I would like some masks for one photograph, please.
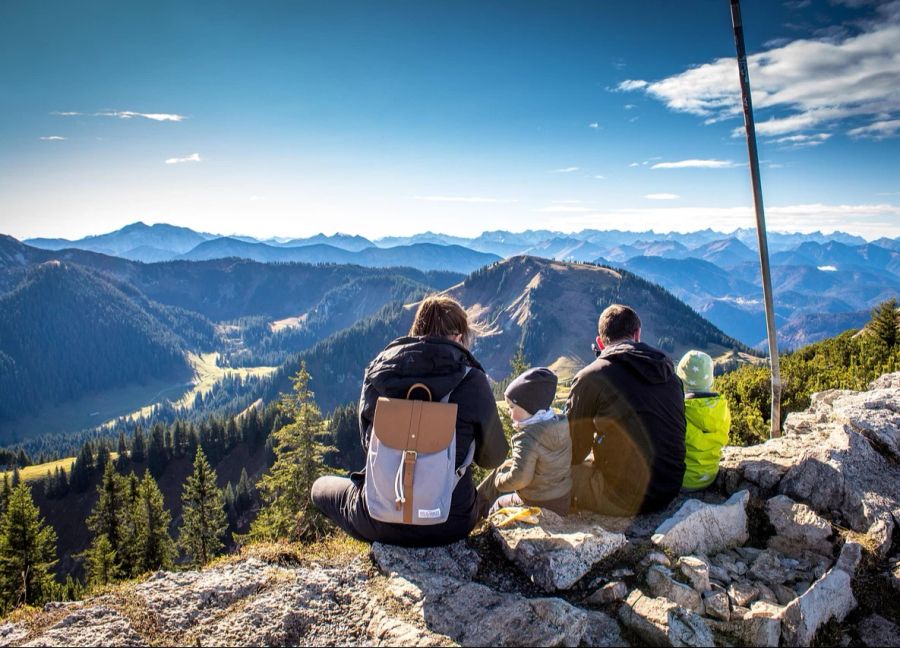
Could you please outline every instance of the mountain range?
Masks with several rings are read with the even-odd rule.
[[[321,235],[300,239],[272,238],[262,241],[246,236],[222,237],[163,224],[134,223],[116,232],[72,241],[60,239],[33,239],[25,242],[39,248],[61,250],[65,248],[89,250],[145,262],[169,260],[212,260],[234,257],[266,263],[289,262],[353,264],[368,267],[405,266],[425,271],[440,270],[465,274],[504,258],[526,255],[564,261],[590,262],[626,269],[666,288],[730,335],[751,346],[764,348],[766,332],[755,229],[739,229],[727,234],[708,229],[689,233],[670,233],[586,230],[571,234],[539,229],[520,232],[492,231],[470,238],[427,232],[404,237],[389,237],[373,240],[349,234]],[[768,232],[774,288],[780,347],[793,349],[798,340],[809,342],[836,334],[849,326],[860,326],[873,306],[900,291],[900,239],[882,238],[872,242],[843,232],[809,234]]]
[[[259,398],[269,402],[286,388],[300,361],[308,362],[319,404],[326,410],[356,399],[363,368],[386,343],[408,331],[416,304],[425,294],[443,291],[459,300],[483,329],[474,348],[492,379],[506,379],[512,355],[521,347],[530,363],[553,366],[566,378],[591,361],[597,314],[609,303],[625,300],[645,316],[644,339],[675,355],[698,347],[730,362],[749,349],[708,322],[666,290],[625,270],[521,256],[495,262],[467,275],[400,267],[377,269],[353,265],[255,262],[236,258],[144,263],[77,249],[43,250],[0,236],[0,299],[5,306],[0,329],[0,358],[8,380],[18,384],[0,410],[3,439],[23,439],[33,425],[19,434],[18,419],[84,396],[101,397],[112,384],[119,388],[171,378],[180,387],[188,380],[185,358],[213,357],[222,369],[278,368],[271,378],[224,381],[224,387],[195,396],[193,408],[197,414],[234,411]],[[152,392],[167,393],[170,388],[163,384]]]

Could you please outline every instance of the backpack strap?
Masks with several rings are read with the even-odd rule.
[[[455,470],[456,476],[454,486],[454,488],[463,477],[468,469],[473,464],[476,446],[475,440],[473,439],[463,463]],[[463,378],[460,383],[465,379],[472,368],[471,366],[466,366]],[[449,398],[455,389],[453,389],[445,397],[441,399],[441,402],[449,402]]]

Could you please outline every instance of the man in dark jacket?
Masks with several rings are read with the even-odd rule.
[[[670,359],[662,352],[640,341],[641,320],[633,309],[622,305],[613,305],[605,309],[599,320],[598,359],[577,374],[568,400],[567,411],[573,445],[573,496],[577,507],[609,515],[626,516],[665,508],[679,493],[685,469],[685,422],[683,390]],[[592,450],[592,460],[584,460]]]

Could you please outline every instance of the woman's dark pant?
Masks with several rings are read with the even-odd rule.
[[[424,526],[384,523],[370,517],[364,499],[363,482],[348,478],[333,476],[325,476],[316,480],[311,490],[311,498],[313,505],[350,536],[365,542],[378,542],[403,546],[438,546],[452,543],[467,536],[476,523],[474,508],[471,515],[461,518],[452,516],[447,522],[438,525]]]

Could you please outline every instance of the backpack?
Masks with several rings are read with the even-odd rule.
[[[421,526],[442,524],[447,521],[454,489],[474,460],[475,442],[471,444],[466,458],[459,468],[455,468],[457,404],[448,403],[451,392],[438,402],[433,402],[430,389],[422,383],[416,383],[407,390],[406,399],[381,397],[377,400],[367,458],[364,497],[370,516],[381,522]],[[408,400],[414,390],[424,390],[428,395],[429,401]]]

